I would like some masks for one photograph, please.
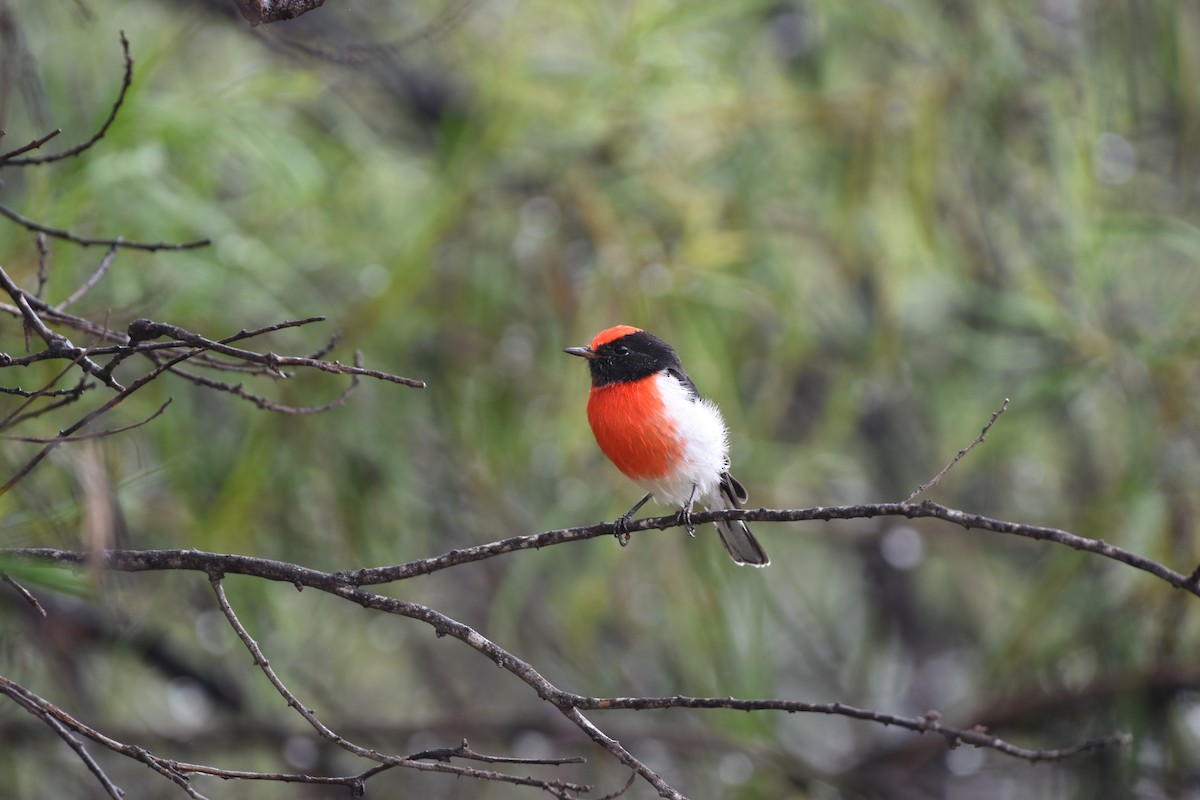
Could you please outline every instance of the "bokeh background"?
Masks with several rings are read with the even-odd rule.
[[[347,406],[315,417],[278,416],[173,379],[159,380],[109,421],[135,422],[173,396],[167,415],[134,432],[88,446],[64,447],[0,502],[0,546],[84,546],[88,508],[109,509],[121,546],[241,552],[331,569],[394,563],[509,536],[615,518],[640,494],[601,457],[585,424],[586,368],[560,351],[619,321],[648,328],[676,345],[698,386],[721,405],[732,430],[733,462],[755,505],[787,507],[901,500],[969,442],[1006,397],[1012,402],[990,436],[929,495],[967,510],[1103,538],[1188,573],[1200,558],[1194,535],[1200,495],[1200,10],[1193,2],[1090,0],[839,2],[561,2],[493,0],[332,3],[298,21],[251,31],[226,2],[43,3],[0,2],[0,112],[6,150],[59,126],[63,144],[83,141],[105,116],[120,83],[120,29],[131,39],[136,79],[120,118],[93,152],[53,167],[5,171],[0,201],[35,219],[84,234],[171,241],[211,236],[213,247],[184,253],[125,253],[77,311],[120,326],[142,315],[217,337],[288,318],[325,313],[328,324],[272,337],[271,350],[304,354],[341,329],[343,361],[360,348],[368,365],[429,381],[425,391],[367,383]],[[568,689],[596,695],[687,694],[833,701],[975,725],[1029,747],[1052,747],[1127,729],[1133,746],[1042,766],[840,717],[684,711],[596,714],[596,721],[693,798],[1200,798],[1200,672],[1196,600],[1129,568],[1061,548],[918,521],[756,526],[775,563],[765,571],[734,568],[708,526],[692,541],[677,530],[514,554],[386,588],[466,621]],[[0,592],[2,672],[103,730],[167,756],[233,768],[352,772],[363,767],[318,740],[251,665],[198,574],[46,575],[31,584],[56,613],[37,626],[12,591]],[[231,576],[229,595],[284,680],[337,731],[390,753],[459,743],[499,754],[588,756],[588,765],[545,772],[616,790],[628,774],[507,673],[419,624],[375,616],[320,594]],[[0,705],[0,776],[10,797],[95,797],[98,787],[72,753],[14,704]],[[370,796],[535,797],[535,791],[392,771],[369,782]],[[53,242],[48,298],[61,299],[95,268],[102,253]],[[247,387],[296,405],[325,402],[343,387],[331,376],[300,376],[281,385]],[[37,270],[32,234],[0,223],[0,264],[22,283]],[[181,796],[178,789],[125,758],[101,756],[112,777],[139,797]],[[210,797],[333,797],[339,790],[197,781]],[[0,320],[3,350],[23,350],[21,325]],[[33,446],[6,440],[0,452],[10,473]],[[51,435],[66,422],[46,418],[19,433]]]

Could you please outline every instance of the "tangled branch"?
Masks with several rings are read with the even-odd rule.
[[[0,287],[9,293],[17,305],[0,304],[0,311],[16,312],[44,340],[45,349],[22,358],[0,353],[0,369],[53,359],[63,360],[116,391],[116,395],[59,432],[57,436],[44,439],[44,446],[0,488],[0,496],[8,491],[59,445],[80,439],[74,435],[165,372],[172,372],[201,385],[254,401],[261,406],[292,413],[311,413],[312,409],[291,409],[244,391],[240,384],[228,384],[175,369],[184,361],[196,359],[204,366],[214,369],[227,369],[244,365],[253,366],[252,372],[276,378],[288,378],[285,366],[302,367],[351,376],[355,381],[338,399],[319,408],[323,410],[345,401],[360,375],[416,388],[424,387],[423,382],[376,370],[365,369],[356,361],[354,366],[320,359],[284,356],[232,347],[230,343],[258,337],[285,328],[305,325],[324,320],[320,317],[278,323],[254,330],[244,330],[220,340],[213,340],[187,331],[177,326],[140,319],[132,321],[124,335],[104,328],[105,338],[119,344],[88,348],[76,346],[65,336],[51,329],[39,315],[38,308],[49,318],[70,323],[74,319],[57,311],[18,287],[0,266]],[[133,355],[145,356],[153,367],[126,388],[112,375],[117,366]],[[26,407],[51,390],[69,370],[65,369],[40,390],[29,395],[21,408]],[[31,417],[27,411],[22,417],[14,412],[6,419],[10,423]],[[169,342],[149,341],[163,335],[173,336]],[[107,363],[100,365],[94,357],[108,357]]]
[[[343,404],[365,377],[420,389],[424,382],[363,366],[357,352],[351,365],[325,358],[338,336],[309,356],[289,356],[232,345],[285,329],[324,321],[323,317],[283,321],[216,340],[169,323],[136,318],[123,331],[111,328],[107,319],[96,321],[67,312],[105,277],[121,249],[184,250],[208,245],[208,239],[180,243],[132,241],[124,237],[87,237],[30,219],[0,203],[0,214],[36,234],[38,265],[35,290],[25,290],[0,265],[0,290],[13,302],[0,304],[0,311],[21,320],[25,333],[26,354],[19,356],[0,351],[0,369],[28,366],[43,361],[61,360],[66,366],[35,390],[0,385],[0,393],[24,398],[0,420],[0,432],[80,401],[85,394],[103,385],[116,394],[67,425],[61,425],[55,436],[6,437],[43,446],[0,487],[2,496],[62,444],[118,434],[159,417],[171,400],[143,422],[82,434],[83,430],[141,388],[167,372],[203,388],[227,393],[265,409],[288,414],[316,414]],[[284,405],[245,388],[242,383],[218,380],[203,371],[282,379],[292,376],[288,369],[314,370],[350,377],[349,385],[330,402],[304,407]],[[84,154],[103,139],[124,105],[134,74],[128,39],[120,33],[124,68],[120,88],[104,121],[92,135],[79,144],[54,153],[28,156],[59,136],[58,129],[0,155],[0,169],[43,166]],[[83,246],[102,245],[109,248],[92,274],[56,305],[42,298],[49,274],[48,236]],[[149,361],[149,369],[127,386],[116,375],[117,368],[136,356]],[[83,376],[72,388],[58,388],[58,384],[77,369]],[[69,329],[91,340],[85,345],[76,344],[63,332]],[[30,347],[35,340],[42,344],[38,350]],[[186,360],[194,369],[181,367]]]

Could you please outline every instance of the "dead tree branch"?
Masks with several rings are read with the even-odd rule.
[[[82,154],[102,139],[112,125],[119,113],[133,80],[133,60],[130,53],[129,42],[123,30],[119,34],[123,55],[124,69],[121,87],[108,115],[97,131],[84,142],[60,152],[38,156],[19,158],[22,153],[38,149],[60,133],[56,130],[14,151],[0,156],[0,166],[24,166],[49,163],[62,160]]]
[[[220,581],[226,574],[240,574],[322,590],[366,608],[414,619],[430,626],[437,635],[456,638],[521,680],[615,759],[633,770],[664,797],[681,798],[682,794],[585,715],[585,711],[681,708],[830,714],[939,735],[952,747],[964,744],[988,749],[1032,762],[1061,760],[1098,749],[1128,744],[1130,737],[1122,732],[1050,749],[1026,748],[1001,739],[983,729],[946,725],[935,711],[920,717],[906,717],[840,703],[814,703],[783,699],[739,699],[727,697],[597,697],[563,690],[544,677],[534,666],[481,635],[478,631],[430,607],[367,591],[364,586],[409,578],[457,565],[520,550],[569,543],[616,533],[614,522],[508,539],[395,566],[340,572],[325,572],[282,561],[190,550],[106,551],[99,554],[41,548],[0,549],[0,555],[11,559],[82,566],[94,558],[107,569],[125,572],[187,570],[204,572],[212,583],[221,610],[278,692],[324,737],[357,755],[390,764],[394,758],[407,763],[412,757],[389,756],[348,742],[326,726],[286,688],[228,603]],[[1182,574],[1125,550],[1064,531],[997,520],[952,509],[927,501],[919,504],[882,504],[802,509],[746,509],[696,514],[694,523],[721,518],[738,518],[762,522],[868,519],[882,516],[931,517],[972,528],[1054,542],[1100,555],[1137,567],[1200,597],[1200,590]],[[630,522],[630,531],[679,527],[678,514]]]

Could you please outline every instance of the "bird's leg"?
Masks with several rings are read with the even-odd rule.
[[[683,507],[679,515],[679,519],[684,525],[687,532],[690,537],[695,537],[695,526],[692,521],[692,507],[695,501],[698,489],[697,485],[693,483],[690,495],[688,501]]]
[[[621,546],[626,546],[630,540],[630,535],[626,529],[632,517],[645,503],[651,499],[653,493],[647,493],[631,508],[619,517],[615,522],[616,530],[615,535]]]

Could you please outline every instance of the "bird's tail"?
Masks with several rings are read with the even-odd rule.
[[[762,546],[751,533],[745,523],[740,520],[717,520],[715,524],[722,542],[732,559],[739,564],[760,567],[764,567],[770,564],[770,560]],[[706,498],[706,508],[713,511],[740,508],[747,499],[746,489],[728,473],[722,475],[718,491]]]

